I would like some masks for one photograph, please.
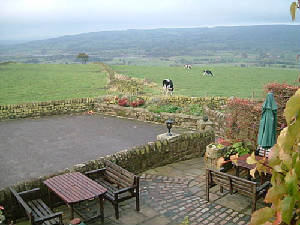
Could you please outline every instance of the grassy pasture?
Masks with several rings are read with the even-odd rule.
[[[106,75],[98,64],[88,64],[84,65],[78,64],[13,64],[0,65],[0,105],[39,101],[58,100],[85,97],[94,97],[105,94],[107,92],[103,89],[107,82]]]
[[[172,79],[174,84],[174,94],[178,95],[195,96],[226,96],[247,97],[251,97],[253,91],[255,97],[258,98],[264,97],[263,88],[264,85],[270,82],[276,82],[294,84],[300,72],[296,69],[266,68],[261,68],[251,67],[247,68],[233,67],[194,67],[190,70],[187,70],[182,67],[176,67],[134,66],[116,65],[111,67],[117,72],[128,76],[142,78],[146,78],[161,85],[163,79],[168,78]],[[215,76],[214,77],[206,76],[202,76],[202,71],[205,69],[210,69]]]

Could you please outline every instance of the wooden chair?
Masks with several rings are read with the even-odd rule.
[[[63,212],[58,212],[54,213],[43,201],[41,198],[40,190],[41,189],[37,188],[30,190],[17,193],[16,190],[11,187],[9,189],[18,202],[24,209],[31,224],[34,225],[40,224],[47,225],[54,225],[59,224],[63,225],[62,218],[62,216]]]
[[[229,190],[231,195],[232,194],[236,191],[241,194],[252,197],[252,212],[254,212],[256,208],[256,203],[258,199],[265,195],[270,185],[270,182],[268,181],[261,185],[255,182],[247,180],[248,179],[241,178],[225,173],[208,169],[206,171],[206,198],[208,202],[209,200],[209,189],[214,186],[219,184],[220,188],[220,191],[223,192],[223,188],[225,188]]]
[[[86,175],[94,180],[107,189],[107,193],[103,196],[112,203],[115,209],[115,215],[118,220],[119,218],[119,203],[134,197],[136,198],[136,210],[140,212],[139,195],[139,177],[133,174],[121,167],[107,160],[103,162],[105,163],[105,168],[95,170],[84,173]]]

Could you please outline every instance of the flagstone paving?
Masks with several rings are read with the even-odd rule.
[[[116,220],[114,216],[114,210],[112,206],[109,202],[105,201],[104,207],[105,211],[105,220],[104,224],[111,225],[157,225],[180,225],[184,221],[191,225],[203,224],[206,225],[243,225],[249,224],[251,211],[251,199],[238,194],[230,195],[227,190],[220,194],[218,186],[210,189],[210,202],[205,201],[205,164],[203,158],[197,158],[180,162],[149,170],[141,175],[140,195],[141,211],[139,212],[135,211],[135,198],[121,203],[120,212],[120,219]],[[76,207],[81,207],[81,210],[85,216],[95,215],[98,208],[98,202],[94,200],[89,200]],[[69,209],[63,206],[56,210],[63,210],[65,213],[64,217],[65,225],[69,223]],[[87,222],[88,225],[101,225],[100,219],[91,222]],[[262,201],[258,201],[257,208],[263,207]]]

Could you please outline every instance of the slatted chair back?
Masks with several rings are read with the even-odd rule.
[[[256,191],[257,183],[255,182],[227,174],[224,177],[224,173],[210,170],[208,171],[209,175],[208,174],[209,178],[212,182],[210,182],[224,187],[230,191],[230,194],[233,194],[233,190],[235,190],[242,194],[249,195],[247,196],[252,196]]]
[[[104,163],[106,168],[105,172],[107,176],[106,177],[109,181],[118,185],[120,187],[118,188],[123,188],[127,187],[132,186],[136,183],[136,176],[132,173],[113,163],[109,161],[105,160]]]

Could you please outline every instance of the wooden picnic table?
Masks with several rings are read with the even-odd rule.
[[[238,176],[239,178],[241,168],[242,169],[246,169],[247,171],[248,179],[251,179],[250,172],[250,170],[254,169],[256,165],[254,164],[248,164],[247,162],[247,158],[251,156],[251,154],[246,154],[237,158],[236,171],[236,176]],[[265,177],[264,172],[261,177],[261,184],[264,183],[265,179]],[[256,160],[261,160],[264,158],[261,156],[257,156],[257,155],[255,156]],[[268,174],[271,174],[271,171],[267,171]],[[268,163],[268,159],[266,157],[266,163]]]
[[[100,205],[100,213],[102,224],[104,221],[104,211],[103,202],[105,192],[108,190],[96,182],[84,175],[79,172],[71,172],[73,173],[68,173],[60,175],[47,179],[44,183],[47,187],[64,201],[71,210],[71,219],[75,218],[74,217],[74,204],[86,200],[98,197]],[[93,219],[100,216],[98,214],[94,217],[90,219]]]

